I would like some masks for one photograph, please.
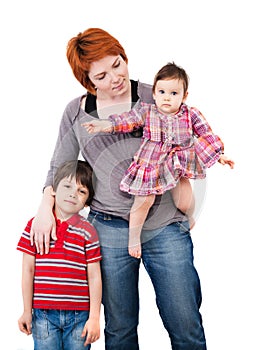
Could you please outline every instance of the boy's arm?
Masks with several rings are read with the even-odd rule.
[[[86,337],[84,345],[90,344],[96,341],[100,336],[100,312],[102,293],[102,282],[101,278],[100,261],[92,263],[87,265],[87,273],[89,289],[90,301],[90,306],[89,317],[86,323],[82,333],[82,337]]]
[[[31,334],[32,311],[33,293],[34,269],[35,271],[35,257],[29,254],[23,253],[22,276],[22,290],[23,302],[24,310],[22,316],[19,318],[18,323],[20,331],[28,335]]]

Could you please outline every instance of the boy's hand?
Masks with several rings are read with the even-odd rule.
[[[28,335],[30,335],[32,332],[32,325],[31,327],[32,319],[32,313],[30,312],[24,312],[22,316],[19,318],[18,323],[18,324],[20,331]]]
[[[89,344],[93,343],[100,338],[100,320],[98,319],[93,319],[89,318],[86,323],[85,325],[81,336],[86,338],[85,343],[84,341],[84,346],[86,346]]]

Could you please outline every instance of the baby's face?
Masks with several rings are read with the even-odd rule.
[[[158,108],[162,113],[167,114],[174,114],[178,112],[182,103],[186,101],[187,94],[188,93],[184,94],[184,89],[182,80],[178,79],[171,79],[167,80],[160,80],[156,83],[155,90],[153,97]]]

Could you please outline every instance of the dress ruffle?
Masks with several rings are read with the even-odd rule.
[[[220,152],[215,152],[218,150],[207,147],[203,149],[201,140],[195,139],[191,146],[183,148],[161,143],[153,142],[150,140],[144,142],[126,172],[120,184],[120,189],[133,195],[148,195],[153,194],[160,195],[176,186],[181,177],[185,177],[191,179],[202,179],[206,177],[206,169],[218,160],[220,156]],[[206,154],[209,161],[206,164]],[[201,154],[197,154],[200,150]]]

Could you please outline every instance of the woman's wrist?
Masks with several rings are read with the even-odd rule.
[[[54,199],[53,190],[52,186],[49,186],[45,188],[44,191],[41,203],[39,209],[43,209],[47,210],[50,209],[52,211],[54,204]]]

